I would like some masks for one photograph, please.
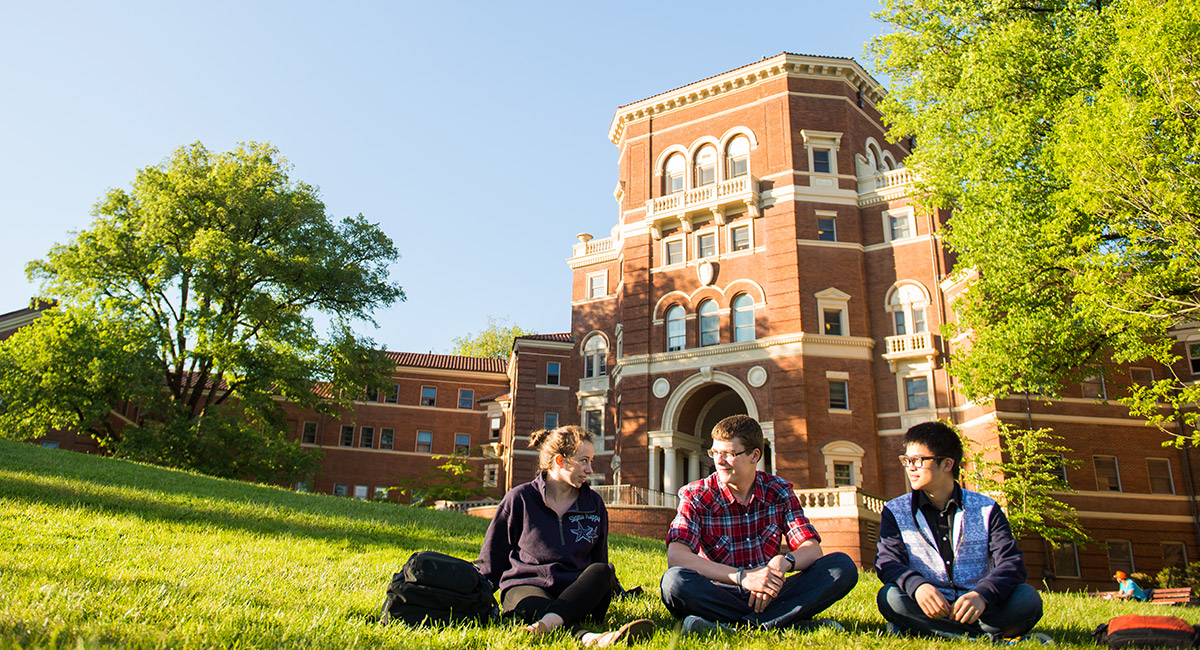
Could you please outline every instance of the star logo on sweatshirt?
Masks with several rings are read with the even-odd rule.
[[[579,523],[578,521],[575,528],[570,531],[574,534],[577,542],[583,542],[592,543],[596,541],[597,537],[597,528],[593,526],[585,526],[581,520]]]

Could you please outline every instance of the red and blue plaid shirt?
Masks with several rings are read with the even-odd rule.
[[[690,483],[679,491],[680,501],[677,514],[669,528],[665,543],[680,542],[686,544],[695,553],[712,561],[738,568],[750,568],[763,565],[780,552],[781,540],[786,538],[788,551],[793,550],[807,539],[821,540],[818,533],[804,514],[790,483],[776,476],[758,470],[747,504],[742,504],[733,496],[727,485],[719,481],[715,473],[704,479]]]

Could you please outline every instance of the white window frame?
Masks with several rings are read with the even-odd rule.
[[[831,287],[815,294],[817,304],[819,324],[818,333],[824,335],[826,330],[825,313],[826,309],[840,311],[842,315],[841,319],[842,337],[847,337],[851,335],[849,323],[849,310],[848,306],[851,296],[835,288]]]
[[[1193,339],[1185,342],[1185,347],[1189,363],[1189,367],[1193,376],[1200,376],[1200,340]]]
[[[727,250],[729,254],[738,253],[751,252],[754,248],[752,223],[745,223],[743,224],[736,224],[730,225],[727,229]],[[746,238],[746,247],[741,249],[735,249],[734,236],[735,231],[744,231],[747,233]]]
[[[664,184],[663,189],[664,195],[668,195],[685,192],[687,188],[688,165],[686,156],[681,153],[671,153],[664,162],[663,171]],[[680,167],[677,171],[673,172],[669,169],[670,165],[673,160],[678,160]],[[671,185],[671,179],[674,177],[679,178],[679,187],[675,190]]]
[[[598,334],[593,334],[586,340],[582,350],[583,356],[584,378],[594,378],[606,376],[608,365],[608,346],[606,338]]]
[[[493,463],[491,464],[483,465],[483,487],[497,487],[498,483],[499,464]]]
[[[551,361],[547,362],[546,373],[546,385],[551,386],[556,386],[561,385],[561,379],[562,373],[561,362],[555,362]],[[556,366],[557,368],[555,372],[551,374],[551,366]],[[550,381],[552,377],[554,381]]]
[[[379,449],[393,450],[395,446],[395,429],[390,427],[380,429]],[[390,431],[390,439],[385,448],[384,444],[384,436],[389,434]]]
[[[725,173],[726,179],[732,179],[750,175],[750,169],[749,158],[751,146],[749,138],[744,135],[736,135],[726,143],[724,152],[725,166]],[[732,149],[739,141],[744,142],[746,146],[744,154],[736,156],[731,153]],[[734,174],[734,169],[736,161],[744,158],[745,162],[745,171],[741,174]]]
[[[360,426],[359,431],[359,448],[375,448],[375,426]],[[370,433],[370,437],[369,444],[364,444],[368,430]]]
[[[465,409],[474,410],[474,389],[468,389],[460,388],[458,391],[458,402],[457,407],[460,409]],[[464,397],[467,397],[467,406],[463,406]]]
[[[707,299],[702,301],[697,309],[697,318],[699,337],[698,342],[700,347],[706,347],[721,344],[721,329],[720,325],[721,315],[721,310],[715,299]],[[712,313],[707,317],[715,322],[715,326],[710,330],[706,332],[705,327],[705,321],[706,317],[702,312],[703,309],[711,305]],[[710,343],[705,343],[704,337],[706,333],[710,333],[715,334],[715,340]]]
[[[911,239],[917,235],[913,209],[910,205],[902,207],[882,211],[882,222],[884,238],[884,242],[902,241]],[[906,220],[908,234],[902,237],[897,238],[893,237],[892,226],[892,220],[893,218]]]
[[[681,305],[676,304],[668,308],[664,314],[664,339],[665,347],[668,352],[687,350],[687,314],[686,309]],[[682,328],[681,343],[679,347],[672,348],[671,343],[672,340],[671,327],[672,322],[678,322]],[[671,320],[670,316],[675,309],[678,309],[683,316],[675,321]]]
[[[587,280],[586,290],[588,299],[600,299],[608,296],[607,279],[608,274],[606,270],[598,272],[590,273],[586,276]],[[598,283],[594,282],[597,280],[601,281]]]
[[[1119,463],[1119,459],[1115,455],[1101,454],[1093,454],[1093,467],[1097,491],[1106,492],[1124,492]],[[1113,466],[1117,485],[1117,489],[1113,490],[1107,485],[1102,485],[1101,481],[1101,477],[1098,472],[1098,464],[1096,461],[1101,458],[1111,458],[1113,462]]]
[[[416,441],[414,449],[416,453],[433,454],[433,432],[431,431],[417,430]],[[420,447],[422,444],[421,439],[421,434],[428,434],[428,439],[429,451],[421,451]]]
[[[339,440],[339,446],[348,447],[354,447],[355,427],[352,425],[342,425],[341,430],[341,434]]]
[[[829,399],[828,410],[831,412],[845,413],[850,412],[849,389],[849,383],[848,379],[840,378],[831,378],[827,380],[829,391]],[[845,401],[845,405],[840,407],[833,404],[834,398],[834,389],[835,385],[841,385]]]
[[[932,392],[932,383],[930,375],[925,373],[918,373],[901,378],[900,386],[901,388],[900,395],[902,411],[907,412],[916,412],[933,410],[935,402]],[[925,389],[926,406],[918,408],[911,408],[909,404],[909,395],[907,387],[910,380],[919,380],[925,380]]]
[[[807,151],[807,159],[809,174],[816,176],[829,177],[836,176],[839,170],[838,159],[838,151],[840,147],[842,132],[831,132],[808,130],[802,130],[801,132]],[[830,172],[815,172],[814,149],[828,149]]]
[[[353,498],[359,500],[365,500],[369,499],[370,491],[370,487],[366,485],[354,485]]]
[[[423,407],[437,407],[437,386],[432,386],[422,385],[420,393],[419,405]],[[426,389],[432,389],[432,403],[426,404]]]
[[[844,440],[838,440],[826,444],[821,451],[825,462],[827,486],[831,488],[835,487],[835,464],[850,464],[852,469],[851,475],[856,487],[861,487],[863,483],[862,468],[865,451],[862,447],[850,441]]]
[[[1128,539],[1113,538],[1105,541],[1109,548],[1108,555],[1108,559],[1110,567],[1109,572],[1110,575],[1118,570],[1122,570],[1131,575],[1136,572],[1136,563],[1132,547],[1132,541]],[[1123,543],[1128,550],[1129,567],[1126,569],[1122,567],[1114,567],[1112,552],[1114,546],[1114,542],[1119,543]]]
[[[697,260],[711,259],[715,260],[721,256],[721,252],[719,244],[720,238],[719,239],[717,228],[714,226],[700,230],[696,230],[693,234],[695,256]],[[704,255],[701,240],[702,237],[712,237],[712,251],[711,255]]]
[[[885,308],[895,335],[908,335],[929,332],[930,303],[929,293],[921,283],[910,280],[905,280],[893,286],[887,295]],[[915,313],[917,309],[921,310],[922,316],[922,328],[918,331],[916,325]],[[896,316],[897,314],[901,314],[905,324],[905,332],[900,333]]]
[[[1168,494],[1173,495],[1177,494],[1172,470],[1171,462],[1169,458],[1146,457],[1147,469],[1147,476],[1151,494]],[[1152,474],[1150,469],[1151,461],[1160,461],[1166,463],[1166,474],[1170,490],[1169,492],[1156,492],[1153,487]]]
[[[554,411],[550,411],[548,412],[544,412],[543,419],[543,429],[550,430],[559,427],[559,413]]]
[[[305,421],[301,425],[301,444],[317,444],[318,426],[317,422]],[[312,431],[312,440],[306,440],[308,429],[311,424]]]
[[[502,416],[499,414],[490,415],[489,422],[489,440],[500,440],[502,433]]]
[[[1052,545],[1051,556],[1052,570],[1056,578],[1072,578],[1076,579],[1081,578],[1079,563],[1078,550],[1077,546],[1072,542],[1067,541],[1059,544]],[[1054,546],[1061,548],[1070,547],[1073,564],[1073,574],[1069,574],[1059,573],[1059,568],[1057,554],[1058,550]]]
[[[837,219],[838,213],[835,211],[817,210],[815,211],[817,230],[817,234],[815,239],[818,241],[826,241],[835,242],[839,241],[837,235]],[[824,219],[832,220],[833,230],[833,239],[821,239],[821,231],[820,222]]]
[[[1103,373],[1099,373],[1085,378],[1080,384],[1081,394],[1083,398],[1088,399],[1107,400],[1107,388]],[[1088,395],[1088,387],[1096,385],[1096,379],[1098,379],[1099,395],[1095,396]]]
[[[686,237],[682,234],[662,239],[663,267],[684,266],[688,260],[688,255]],[[680,258],[677,262],[672,262],[668,251],[669,244],[675,244],[679,244],[680,250]]]
[[[718,175],[719,161],[721,154],[717,147],[711,144],[705,144],[698,148],[693,155],[691,168],[692,172],[691,177],[694,188],[705,187],[709,185],[714,185],[720,180]],[[701,170],[708,167],[702,167],[700,162],[701,156],[707,151],[712,151],[711,176],[711,180],[707,182],[701,182]]]
[[[591,431],[588,427],[592,414],[596,414],[596,419],[598,426],[596,430],[592,432],[594,437],[599,438],[604,438],[604,412],[602,408],[587,408],[582,413],[581,424],[585,431]]]
[[[374,494],[372,498],[375,500],[384,500],[388,498],[389,491],[388,487],[377,486],[375,489]]]
[[[757,340],[757,318],[758,306],[753,296],[748,293],[741,293],[733,297],[730,304],[730,323],[733,335],[731,340],[736,343]],[[739,314],[748,312],[751,315],[749,327],[751,334],[750,338],[746,338],[740,333],[745,326],[739,326],[738,321]],[[736,304],[743,296],[749,300],[750,308],[747,310],[741,310],[737,309]]]
[[[471,454],[472,446],[471,435],[467,433],[454,433],[454,445],[452,453],[454,455],[459,455],[461,450],[463,456],[469,457]],[[466,441],[464,445],[461,441],[464,437]]]
[[[1137,386],[1147,386],[1152,385],[1155,380],[1155,376],[1153,368],[1145,367],[1130,367],[1129,371],[1130,371],[1131,384]],[[1138,380],[1136,376],[1139,371],[1143,372],[1148,376],[1149,380],[1148,382]]]
[[[398,403],[399,394],[400,390],[400,384],[394,382],[392,386],[393,387],[390,395],[385,395],[385,403],[389,403],[394,404]]]
[[[333,496],[345,497],[349,495],[349,488],[348,484],[335,483],[333,489]]]

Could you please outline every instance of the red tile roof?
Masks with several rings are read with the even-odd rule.
[[[537,340],[572,343],[573,339],[572,335],[568,333],[554,333],[552,334],[537,334],[527,335],[516,337],[519,339],[526,339]]]
[[[388,351],[385,355],[399,366],[438,369],[485,372],[506,373],[507,369],[507,359],[469,357],[456,355],[426,354]]]

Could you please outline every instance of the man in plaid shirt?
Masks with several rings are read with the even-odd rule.
[[[844,553],[823,554],[819,535],[804,514],[789,482],[756,469],[763,452],[762,429],[753,418],[739,414],[720,421],[712,432],[713,443],[709,453],[716,465],[713,475],[680,488],[678,512],[667,533],[668,569],[661,581],[661,596],[668,610],[683,621],[683,633],[718,630],[723,623],[744,624],[770,629],[793,626],[842,628],[835,621],[812,618],[848,593],[856,584],[858,573],[854,562]]]

